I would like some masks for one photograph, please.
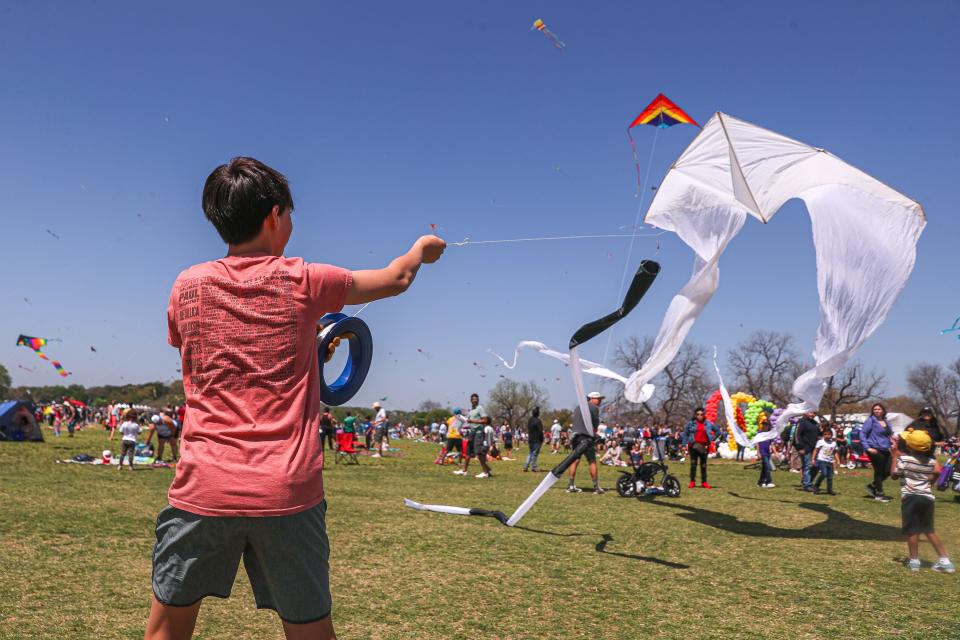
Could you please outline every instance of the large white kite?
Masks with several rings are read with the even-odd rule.
[[[807,410],[817,410],[829,377],[837,373],[884,320],[906,283],[915,263],[916,244],[927,220],[920,204],[827,152],[722,113],[716,113],[675,163],[660,185],[644,220],[649,224],[676,233],[695,253],[693,274],[668,307],[649,359],[625,384],[625,398],[637,403],[650,399],[650,381],[665,368],[676,355],[690,329],[719,286],[719,258],[750,215],[765,223],[791,198],[803,199],[812,222],[821,317],[813,354],[816,365],[795,380],[792,392],[801,402],[790,405],[778,420],[778,426]]]

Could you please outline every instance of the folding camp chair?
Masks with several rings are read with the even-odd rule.
[[[335,463],[338,464],[342,462],[346,464],[359,464],[358,456],[358,452],[354,445],[354,434],[341,432],[336,434],[336,442]]]

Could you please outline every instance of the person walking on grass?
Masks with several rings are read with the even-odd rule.
[[[890,475],[891,463],[891,438],[893,434],[892,429],[887,419],[887,413],[883,404],[875,403],[871,409],[871,414],[866,420],[861,431],[861,438],[862,444],[870,460],[873,471],[873,481],[866,486],[868,492],[877,501],[889,502],[890,498],[884,494],[883,481]]]
[[[372,407],[377,412],[373,424],[374,436],[376,440],[377,450],[371,457],[378,458],[384,456],[384,447],[385,443],[389,448],[389,424],[386,412],[379,401],[373,403]]]
[[[124,420],[119,429],[121,434],[121,444],[122,448],[119,460],[118,471],[122,470],[124,458],[127,457],[130,471],[134,471],[134,460],[136,452],[137,439],[142,429],[137,422],[137,412],[131,409],[126,411],[123,417]]]
[[[540,418],[540,407],[535,407],[532,412],[532,416],[528,420],[527,427],[529,452],[523,467],[523,472],[530,470],[534,472],[539,472],[538,461],[538,457],[543,443],[544,435],[544,429],[543,424]]]
[[[701,487],[707,489],[712,488],[707,479],[707,462],[710,445],[720,437],[720,431],[714,424],[706,419],[704,407],[697,407],[693,419],[686,424],[681,440],[681,445],[687,449],[690,460],[690,477],[689,488],[696,488],[696,472],[698,463],[700,467]]]
[[[760,477],[758,481],[758,487],[763,488],[775,488],[772,478],[771,446],[772,442],[769,440],[764,440],[758,444],[758,454],[760,465]],[[766,432],[771,430],[771,426],[766,414],[761,414],[759,422],[759,432]]]
[[[506,421],[501,428],[500,437],[503,443],[503,460],[508,461],[514,460],[513,456],[513,445],[514,435],[512,427]]]
[[[902,533],[906,536],[909,556],[907,566],[912,571],[919,571],[921,567],[919,556],[919,535],[925,535],[938,554],[938,561],[931,567],[934,571],[953,574],[955,569],[941,540],[935,532],[934,519],[935,498],[931,489],[933,480],[937,478],[941,468],[933,454],[933,440],[926,431],[909,428],[898,437],[904,446],[902,454],[898,445],[891,450],[892,476],[901,481],[901,503]]]
[[[445,463],[448,454],[455,454],[457,457],[460,453],[461,441],[461,432],[467,420],[462,416],[462,412],[460,408],[455,408],[452,415],[446,422],[446,440],[443,444],[437,457],[434,461],[435,464],[442,465]]]
[[[816,462],[819,474],[814,486],[814,493],[819,495],[821,484],[825,478],[827,482],[827,493],[832,496],[836,495],[833,489],[833,480],[836,466],[839,466],[839,457],[837,451],[837,444],[834,438],[832,429],[828,426],[824,431],[821,438],[817,443],[814,452],[814,458]]]
[[[560,453],[562,427],[558,419],[555,418],[550,428],[551,450],[551,454],[556,454]]]
[[[446,246],[439,237],[425,235],[383,269],[353,271],[283,255],[292,232],[293,201],[286,178],[254,158],[236,158],[212,171],[203,188],[203,210],[228,246],[227,256],[187,268],[174,282],[168,304],[168,342],[179,350],[185,364],[183,386],[191,422],[184,432],[183,455],[168,493],[168,504],[157,516],[152,573],[153,600],[144,640],[191,638],[203,600],[207,595],[229,596],[241,560],[246,570],[257,607],[276,611],[287,639],[333,640],[326,511],[319,429],[321,400],[315,326],[323,314],[401,294],[410,287],[422,265],[438,261]],[[327,220],[326,233],[336,235],[339,224]]]
[[[329,450],[334,450],[335,438],[334,418],[328,407],[324,407],[323,411],[320,418],[321,438],[321,449],[324,449],[324,441],[328,442]]]
[[[585,439],[592,439],[593,437],[587,429],[579,406],[574,410],[572,427],[573,439],[571,443],[572,450],[576,450],[579,444]],[[599,495],[606,493],[599,484],[596,454],[596,447],[592,445],[586,448],[584,455],[588,462],[590,475],[593,483],[593,493]],[[587,395],[593,434],[597,432],[600,422],[600,406],[604,396],[598,392],[591,392]],[[579,462],[579,458],[570,465],[567,493],[579,493],[583,492],[575,485],[575,477]]]
[[[467,451],[464,457],[464,467],[453,472],[457,475],[468,476],[468,470],[471,459],[476,456],[482,468],[482,472],[475,477],[483,479],[491,477],[491,470],[488,464],[486,455],[488,451],[486,444],[486,438],[485,427],[490,425],[490,418],[479,401],[479,395],[475,393],[470,396],[471,408],[467,415],[467,423],[470,428],[467,437]]]
[[[813,453],[820,438],[821,429],[815,419],[816,413],[812,410],[804,413],[803,417],[799,420],[794,436],[794,442],[800,457],[802,474],[802,487],[804,491],[814,492],[812,472],[813,460]]]

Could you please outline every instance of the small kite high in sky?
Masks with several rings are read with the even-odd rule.
[[[549,30],[542,19],[538,18],[532,25],[531,30],[537,30],[549,38],[556,48],[561,51],[565,50],[565,45],[554,33]]]
[[[61,377],[66,377],[71,374],[65,370],[59,361],[51,360],[42,352],[42,348],[47,345],[48,339],[28,336],[21,334],[17,340],[17,346],[22,346],[30,348],[41,358],[50,362]]]

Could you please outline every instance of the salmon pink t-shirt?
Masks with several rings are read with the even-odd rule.
[[[175,281],[168,306],[169,344],[180,349],[187,408],[181,439],[180,458],[168,496],[170,505],[196,514],[218,516],[273,516],[297,513],[315,506],[324,499],[322,478],[323,452],[319,437],[320,402],[316,323],[326,313],[341,311],[353,279],[349,270],[259,253],[233,256],[187,268]]]

